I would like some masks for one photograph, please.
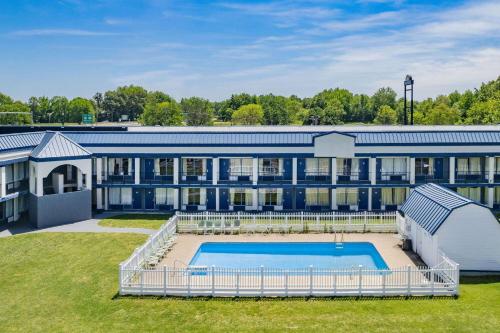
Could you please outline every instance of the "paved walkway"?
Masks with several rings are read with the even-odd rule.
[[[57,226],[40,229],[36,229],[30,226],[28,222],[9,226],[5,229],[0,229],[0,237],[6,237],[19,234],[47,232],[84,232],[107,233],[127,233],[152,234],[157,230],[142,228],[127,228],[105,227],[98,225],[98,223],[101,219],[117,215],[122,215],[124,212],[117,212],[113,213],[107,213],[99,214],[88,220]]]

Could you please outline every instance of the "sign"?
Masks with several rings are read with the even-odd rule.
[[[93,115],[91,114],[82,114],[82,123],[85,124],[92,124],[93,122]]]

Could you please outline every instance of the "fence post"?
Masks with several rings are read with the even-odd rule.
[[[289,275],[287,270],[286,272],[285,270],[285,294],[288,298],[288,275]]]
[[[264,266],[261,265],[260,268],[260,276],[261,274],[260,278],[261,282],[260,280],[261,288],[261,297],[263,296],[264,292]]]
[[[143,295],[143,275],[144,271],[142,268],[140,271],[140,294]]]
[[[337,290],[337,275],[335,271],[334,270],[333,281],[333,294],[335,297]]]
[[[187,293],[187,297],[190,297],[191,295],[191,281],[192,273],[190,269],[189,268],[187,269],[188,277]]]
[[[359,296],[363,295],[362,294],[362,267],[364,266],[360,265],[359,266],[359,273],[358,290]]]
[[[386,274],[388,271],[386,270],[382,272],[383,276],[382,274],[382,291],[384,297],[386,293]]]
[[[240,271],[238,270],[236,277],[236,296],[239,296],[240,282]]]
[[[163,282],[164,296],[168,295],[167,294],[167,266],[163,266]]]
[[[212,265],[211,270],[211,289],[212,297],[216,296],[215,295],[215,267],[216,266]]]
[[[301,218],[302,230],[304,227],[304,213],[305,212],[301,211]]]
[[[409,297],[411,293],[411,268],[409,264],[407,267],[407,283],[408,281],[407,289],[407,293]]]
[[[122,283],[123,275],[123,266],[121,263],[119,266],[119,295],[122,295],[122,285],[123,281]]]
[[[313,265],[310,265],[309,268],[309,295],[312,296],[313,294]]]
[[[431,268],[430,270],[431,276],[430,274],[431,278],[430,276],[431,282],[431,294],[434,295],[435,281],[434,283],[435,278],[434,273],[435,275],[434,268]]]

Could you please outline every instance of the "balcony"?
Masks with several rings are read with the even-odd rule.
[[[227,174],[219,179],[219,183],[229,183],[233,182],[244,183],[251,183],[253,180],[253,167],[248,167],[242,166],[240,167],[231,167],[227,172]]]
[[[486,172],[484,171],[456,171],[455,176],[455,182],[458,183],[487,183],[488,181],[488,176]]]
[[[204,171],[206,172],[182,172],[180,176],[180,182],[184,184],[206,184],[211,182],[212,180],[212,174],[209,172]]]
[[[133,184],[135,181],[135,176],[133,171],[131,172],[126,172],[128,173],[121,172],[115,173],[113,172],[109,173],[103,172],[102,175],[102,183],[105,184]]]
[[[407,172],[397,172],[391,171],[393,172],[380,172],[377,176],[377,183],[384,184],[394,184],[409,183],[409,173]]]
[[[347,184],[351,183],[358,184],[369,184],[370,182],[370,174],[367,172],[341,172],[337,174],[337,183],[340,184]]]
[[[141,176],[140,181],[141,184],[150,184],[148,185],[157,184],[172,184],[173,182],[173,175],[162,174],[159,172],[141,172]]]
[[[438,176],[440,175],[420,174],[416,174],[415,177],[415,181],[417,184],[430,183],[447,183],[449,182],[449,178],[444,176],[445,175]]]
[[[331,175],[329,171],[330,170],[315,169],[317,170],[305,170],[304,174],[298,174],[297,178],[297,182],[302,184],[303,183],[318,183],[322,184],[331,183]]]
[[[26,190],[28,190],[29,183],[28,179],[21,179],[23,180],[11,181],[6,183],[6,193],[9,194],[10,194],[23,191]]]
[[[279,170],[278,168],[270,167],[264,167],[259,170],[259,182],[264,183],[291,183],[292,179],[291,175],[289,175],[285,174],[284,170]]]

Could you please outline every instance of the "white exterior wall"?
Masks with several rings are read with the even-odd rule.
[[[453,211],[436,233],[439,240],[439,248],[448,256],[459,264],[461,270],[500,271],[500,224],[490,210],[484,207],[477,205],[469,204]]]
[[[434,267],[437,263],[437,250],[439,246],[437,236],[433,236],[415,222],[410,218],[406,218],[410,223],[411,231],[410,231],[412,242],[413,251],[418,254],[421,258],[429,267]]]

